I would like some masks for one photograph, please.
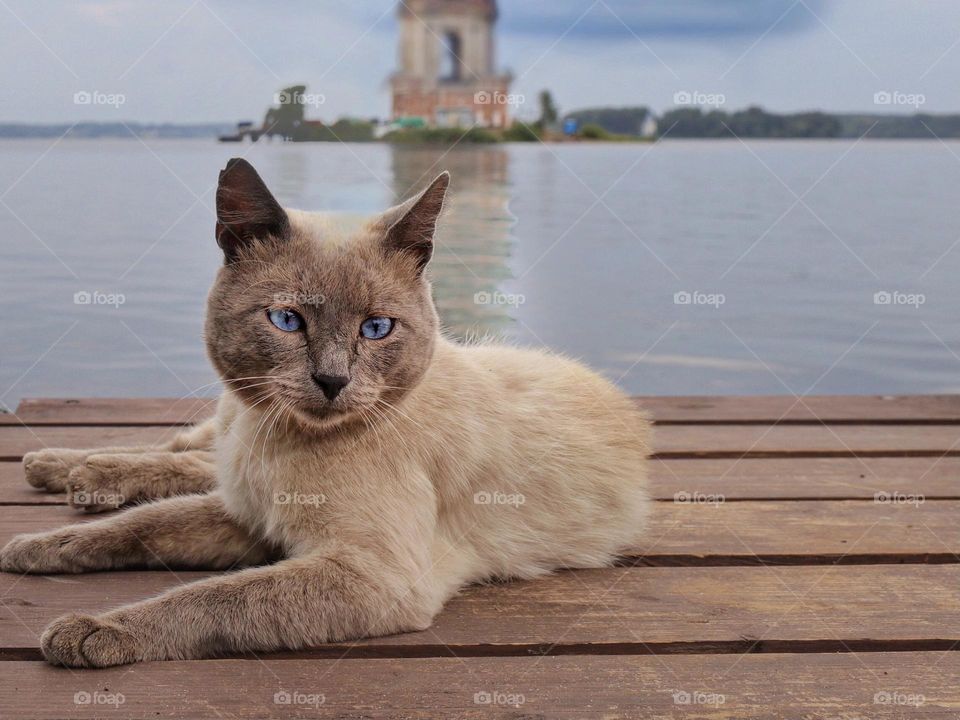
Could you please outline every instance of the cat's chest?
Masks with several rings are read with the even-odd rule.
[[[237,432],[227,434],[219,440],[217,450],[217,481],[227,510],[239,524],[255,535],[263,537],[281,546],[288,546],[298,541],[298,532],[304,525],[318,523],[324,498],[321,492],[309,492],[303,487],[304,477],[291,470],[291,457],[278,447],[263,447],[244,435],[240,426]],[[308,503],[306,498],[317,496],[316,502]]]

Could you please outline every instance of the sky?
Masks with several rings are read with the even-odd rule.
[[[781,112],[818,109],[837,112],[960,112],[960,1],[940,0],[501,0],[497,37],[499,66],[512,72],[520,117],[535,118],[537,92],[550,88],[563,112],[586,107],[646,105],[661,113],[686,96],[731,110],[755,104]],[[345,115],[383,118],[390,110],[387,80],[396,60],[396,0],[41,0],[0,0],[0,41],[4,61],[0,69],[0,122],[70,123],[78,120],[164,122],[260,120],[280,87],[305,83],[313,99],[307,115],[327,121]]]

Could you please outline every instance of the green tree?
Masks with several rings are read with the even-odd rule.
[[[306,89],[306,85],[297,85],[285,88],[278,93],[277,98],[279,105],[268,110],[264,120],[264,127],[268,135],[278,134],[286,138],[293,138],[297,133],[304,120],[304,106],[303,99]]]
[[[556,106],[549,90],[544,90],[539,94],[540,112],[540,117],[537,123],[538,127],[542,129],[549,128],[556,125],[559,117],[559,112]]]

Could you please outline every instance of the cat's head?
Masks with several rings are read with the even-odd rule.
[[[438,320],[424,271],[433,251],[433,237],[449,181],[448,173],[441,174],[421,194],[369,221],[357,232],[345,237],[316,214],[283,210],[249,162],[233,158],[221,173],[216,197],[217,213],[216,237],[226,259],[209,294],[205,334],[208,353],[222,380],[250,406],[282,408],[301,421],[323,427],[351,418],[376,417],[418,383],[429,366],[438,334]]]

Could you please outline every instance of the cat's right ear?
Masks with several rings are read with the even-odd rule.
[[[220,173],[216,197],[216,238],[228,263],[234,261],[242,248],[257,239],[284,238],[289,233],[289,220],[286,213],[271,193],[252,165],[242,158],[232,158]]]

